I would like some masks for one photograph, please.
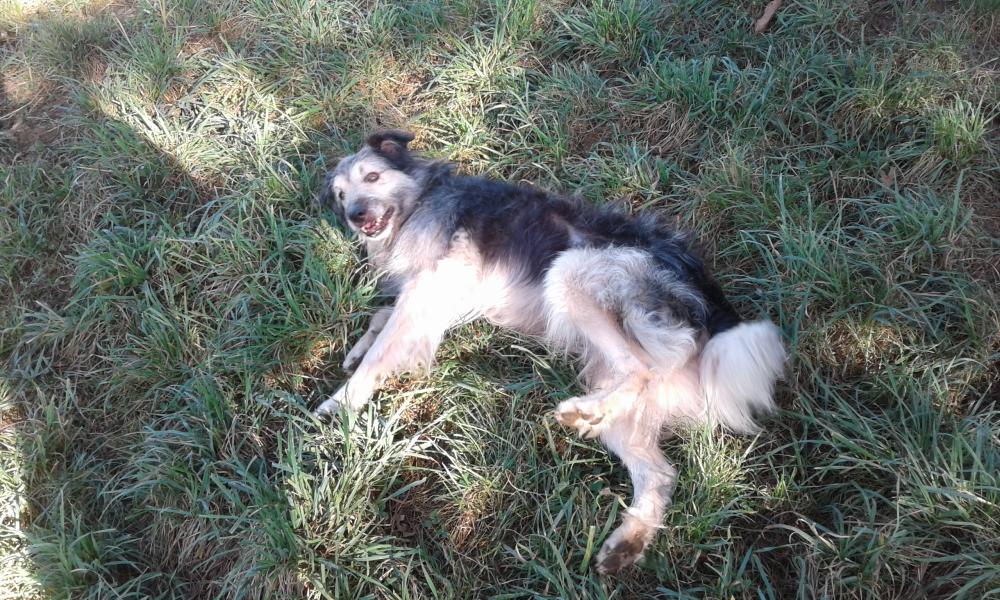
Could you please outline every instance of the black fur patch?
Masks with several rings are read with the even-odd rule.
[[[413,134],[404,130],[389,129],[375,132],[367,138],[366,143],[380,156],[387,160],[395,169],[405,170],[411,165],[412,159],[407,144],[415,138]]]
[[[431,211],[447,214],[453,219],[446,234],[450,237],[457,230],[464,229],[487,263],[523,269],[523,275],[529,282],[541,279],[558,254],[574,245],[595,247],[618,246],[640,248],[650,253],[661,268],[698,291],[704,299],[704,305],[675,295],[658,285],[650,285],[649,297],[641,299],[650,309],[668,311],[713,335],[735,326],[741,320],[690,244],[688,236],[673,231],[650,215],[629,216],[620,209],[610,207],[598,208],[529,187],[475,177],[453,177],[446,172],[437,176],[424,192]],[[433,206],[437,201],[450,206]]]

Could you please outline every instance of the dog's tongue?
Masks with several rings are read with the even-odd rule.
[[[384,216],[368,221],[362,226],[362,230],[367,234],[375,233],[382,227],[384,220]]]
[[[371,235],[376,234],[384,228],[389,218],[393,211],[390,209],[377,218],[366,222],[360,229],[367,235]]]

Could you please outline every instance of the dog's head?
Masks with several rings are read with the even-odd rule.
[[[410,132],[397,130],[382,130],[369,136],[364,147],[356,153],[343,158],[334,169],[328,173],[319,199],[321,203],[332,207],[340,219],[344,222],[365,241],[378,241],[390,238],[412,213],[420,193],[421,183],[415,176],[415,160],[410,154],[406,145],[415,138]]]

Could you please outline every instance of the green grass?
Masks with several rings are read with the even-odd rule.
[[[0,0],[0,598],[979,598],[1000,596],[1000,191],[1000,13],[993,2],[787,1],[764,36],[751,33],[765,2],[480,0],[389,2]],[[660,211],[703,238],[720,279],[745,316],[767,315],[782,326],[792,351],[789,381],[778,390],[782,411],[756,439],[696,430],[663,443],[681,478],[662,532],[643,564],[615,579],[597,577],[589,564],[629,499],[628,476],[601,448],[557,427],[547,411],[576,390],[573,368],[532,343],[477,322],[448,337],[432,374],[402,376],[350,424],[321,425],[308,412],[345,378],[338,365],[378,298],[352,241],[312,201],[325,167],[383,125],[409,127],[416,145],[471,172],[531,182],[601,201]]]

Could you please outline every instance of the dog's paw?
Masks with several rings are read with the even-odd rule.
[[[336,393],[317,407],[313,412],[313,416],[324,418],[337,414],[345,404],[346,396],[346,386],[342,386]]]
[[[350,412],[356,412],[363,408],[370,399],[375,389],[374,383],[370,379],[358,377],[356,373],[350,380],[339,388],[334,395],[324,402],[314,411],[314,415],[318,417],[329,415],[338,412],[343,408]]]
[[[597,556],[597,569],[600,574],[612,575],[642,559],[643,553],[651,537],[643,527],[635,527],[626,522],[612,533],[606,540]]]
[[[569,428],[575,428],[580,436],[586,439],[592,439],[597,437],[609,427],[612,417],[604,409],[603,403],[597,400],[574,397],[559,403],[555,412],[555,418],[563,426]]]
[[[329,417],[339,412],[340,408],[340,403],[331,398],[322,403],[313,411],[313,415],[320,418],[324,418]]]

